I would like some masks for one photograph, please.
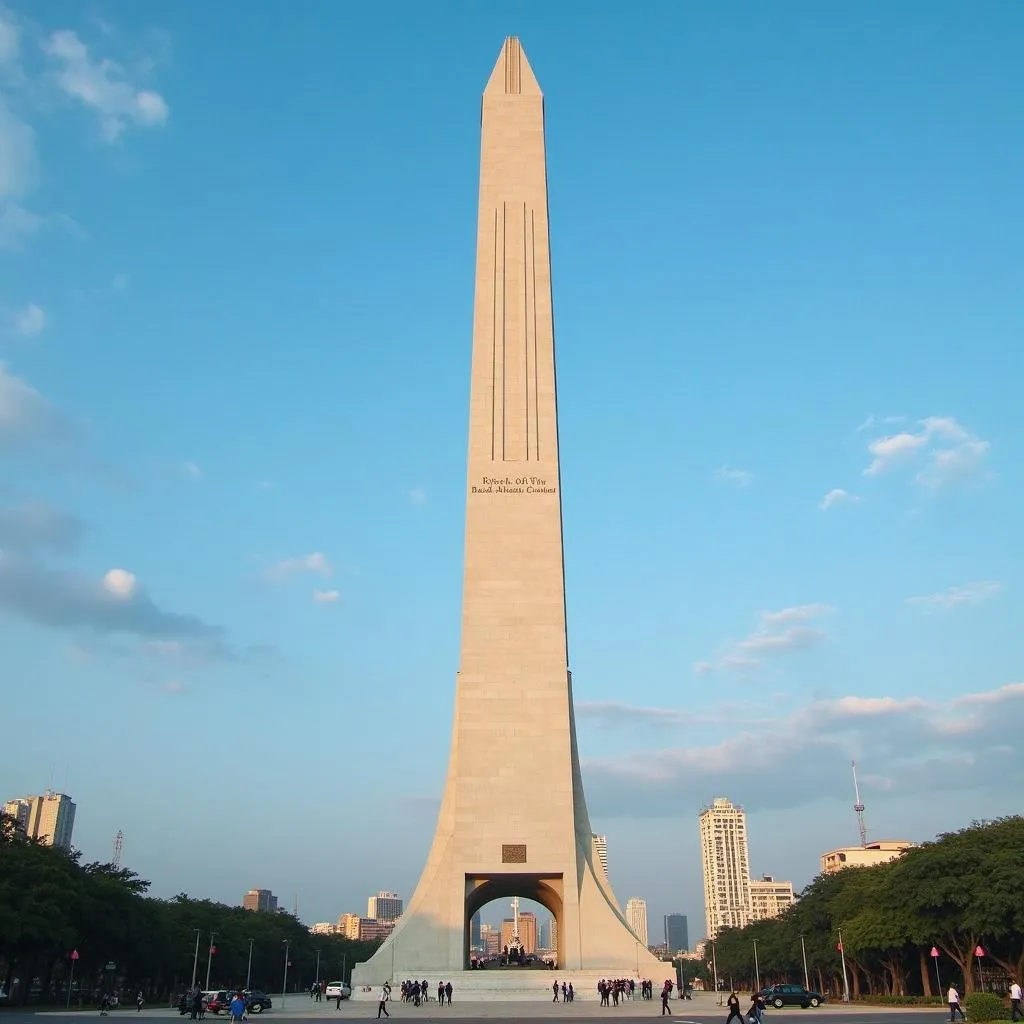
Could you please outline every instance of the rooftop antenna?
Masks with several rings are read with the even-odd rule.
[[[119,868],[120,866],[124,840],[124,833],[119,829],[114,838],[112,864],[115,868]]]
[[[863,847],[867,845],[867,831],[864,816],[865,807],[860,796],[857,775],[856,763],[853,759],[851,762],[855,791],[855,803],[854,807],[857,817],[860,841],[860,845]]]

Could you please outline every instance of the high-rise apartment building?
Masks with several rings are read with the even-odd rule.
[[[722,927],[743,927],[748,923],[750,910],[750,886],[749,859],[745,812],[725,798],[715,798],[710,807],[705,807],[699,814],[701,841],[705,910],[707,937],[714,938]]]
[[[340,935],[348,939],[359,940],[360,921],[362,920],[359,914],[345,913],[340,915],[336,923],[336,934]]]
[[[625,909],[626,920],[633,932],[646,948],[649,938],[646,899],[634,897],[628,900]]]
[[[3,812],[15,820],[26,836],[47,845],[70,850],[76,807],[70,797],[64,794],[47,791],[41,796],[32,796],[13,799],[4,805]]]
[[[244,895],[242,905],[243,909],[256,912],[275,912],[278,908],[278,899],[270,890],[258,889],[251,889]]]
[[[664,940],[668,954],[681,952],[688,950],[688,925],[686,916],[678,913],[664,915]]]
[[[592,834],[592,844],[593,850],[604,871],[606,878],[608,875],[607,837],[603,835]]]
[[[482,932],[482,921],[480,912],[479,911],[473,915],[470,921],[470,943],[471,949],[477,952],[483,951]]]
[[[796,901],[793,886],[790,881],[777,881],[770,875],[764,875],[761,880],[750,880],[750,910],[749,919],[753,922],[778,917]]]
[[[375,895],[368,898],[367,918],[385,922],[392,922],[401,917],[403,910],[403,901],[397,893],[381,890]]]

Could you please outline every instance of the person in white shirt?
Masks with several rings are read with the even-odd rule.
[[[382,987],[379,998],[378,1012],[377,1017],[380,1018],[382,1014],[387,1017],[391,1017],[385,1005],[390,998],[390,986],[385,983]]]
[[[1021,1009],[1022,989],[1018,982],[1015,980],[1011,982],[1010,991],[1011,1015],[1011,1021],[1015,1022],[1022,1017]]]
[[[950,1010],[950,1022],[955,1021],[958,1012],[962,1021],[967,1019],[960,1005],[960,1000],[958,992],[954,985],[950,985],[947,995],[947,1000]]]

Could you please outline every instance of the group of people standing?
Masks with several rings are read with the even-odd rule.
[[[567,983],[563,981],[560,988],[557,980],[552,983],[553,998],[553,1002],[559,1002],[559,992],[561,992],[561,1002],[566,1003],[573,1002],[575,994],[572,982]]]

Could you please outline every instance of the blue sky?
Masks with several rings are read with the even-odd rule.
[[[155,5],[57,2],[0,6],[0,661],[5,723],[0,769],[5,797],[65,784],[79,805],[75,839],[88,858],[105,858],[123,828],[126,860],[166,895],[182,890],[235,902],[249,886],[269,887],[308,920],[331,919],[382,887],[409,895],[427,852],[447,759],[458,639],[480,95],[506,33],[519,33],[546,96],[571,661],[593,826],[609,836],[610,873],[619,898],[646,896],[652,921],[678,910],[702,933],[697,811],[718,794],[748,807],[753,870],[807,883],[822,850],[856,840],[849,758],[859,759],[871,835],[916,838],[1019,809],[1024,702],[1021,501],[1024,204],[1021,197],[1024,10],[1019,4],[645,4],[639,14],[605,4]]]

